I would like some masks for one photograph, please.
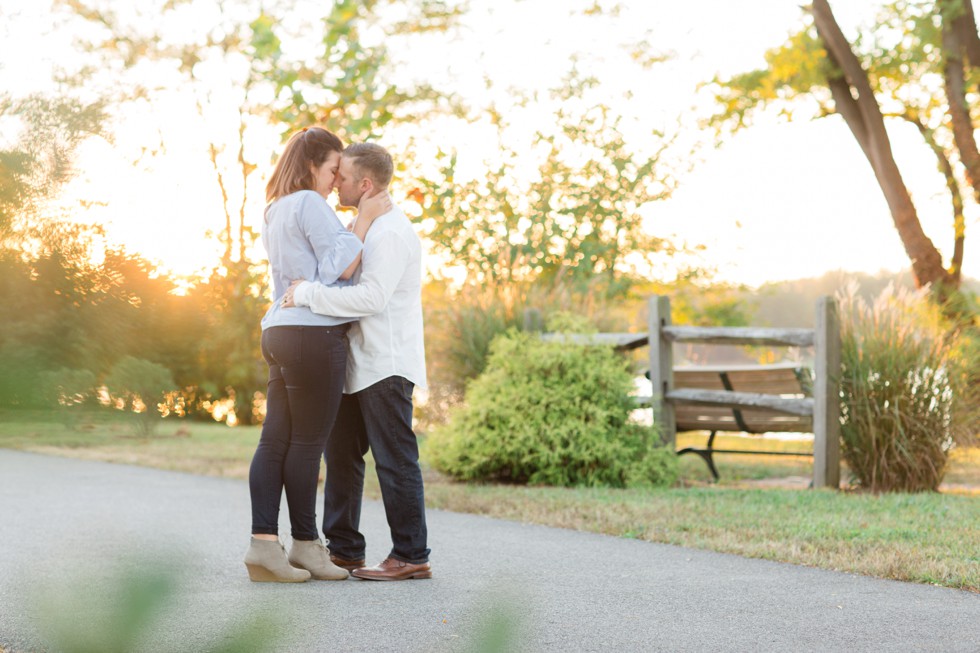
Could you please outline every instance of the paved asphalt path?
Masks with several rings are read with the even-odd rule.
[[[386,584],[355,580],[288,585],[250,583],[241,560],[247,546],[250,517],[247,484],[242,481],[0,450],[0,646],[12,652],[50,650],[45,625],[56,611],[61,623],[82,629],[101,619],[90,607],[119,592],[112,579],[119,567],[179,569],[178,598],[159,614],[138,649],[152,651],[206,651],[225,641],[229,633],[263,615],[277,618],[283,630],[264,651],[474,651],[489,620],[509,619],[512,640],[502,651],[980,651],[980,595],[936,587],[888,581],[664,545],[437,511],[428,513],[434,579]],[[384,558],[390,543],[381,505],[368,501],[362,518],[372,562]],[[77,608],[52,608],[81,591]],[[288,533],[284,512],[281,532]]]

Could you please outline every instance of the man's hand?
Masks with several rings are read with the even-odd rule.
[[[294,292],[296,287],[305,281],[301,279],[299,280],[294,280],[284,295],[281,301],[282,307],[285,308],[295,307],[294,298]]]

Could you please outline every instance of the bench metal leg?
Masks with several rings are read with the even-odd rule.
[[[706,448],[702,449],[691,447],[687,447],[676,452],[678,456],[688,453],[694,453],[701,457],[705,462],[715,482],[719,481],[719,474],[713,460],[713,455],[714,451],[713,446],[714,441],[717,431],[712,431],[709,436]]]
[[[757,455],[778,456],[814,457],[814,453],[798,452],[755,450],[719,449],[714,448],[714,442],[717,431],[712,431],[709,437],[705,448],[687,447],[676,452],[678,456],[688,453],[694,453],[700,456],[706,463],[715,481],[719,480],[719,474],[713,460],[713,454],[723,454]]]

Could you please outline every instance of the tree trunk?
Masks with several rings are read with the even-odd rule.
[[[978,35],[974,11],[971,2],[968,0],[963,2],[958,9],[950,16],[952,28],[957,34],[969,67],[980,67],[980,35]],[[948,0],[940,0],[939,6],[944,17],[951,4]],[[945,27],[946,21],[945,16],[942,21]]]
[[[891,213],[893,221],[912,264],[913,273],[919,286],[928,284],[945,285],[953,282],[943,265],[941,254],[923,231],[914,205],[894,158],[882,115],[867,75],[851,48],[834,17],[827,0],[814,0],[811,9],[819,36],[835,69],[829,81],[837,110],[842,116],[861,146],[873,170]]]
[[[966,96],[965,63],[966,46],[961,37],[963,33],[963,17],[952,18],[944,8],[948,1],[938,3],[942,20],[943,72],[948,111],[951,121],[955,145],[965,168],[967,178],[974,191],[974,195],[980,202],[980,158]]]

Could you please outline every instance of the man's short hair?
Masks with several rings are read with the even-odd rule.
[[[355,143],[347,146],[342,153],[344,157],[350,158],[358,172],[371,178],[377,187],[385,188],[389,185],[393,175],[393,159],[386,149],[374,143]]]

